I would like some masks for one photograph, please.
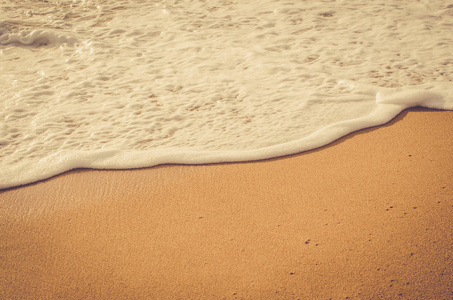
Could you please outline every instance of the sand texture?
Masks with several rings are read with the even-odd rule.
[[[453,299],[453,112],[413,109],[403,113],[388,125],[358,132],[320,149],[289,157],[257,162],[192,166],[160,166],[141,170],[107,171],[76,170],[39,183],[0,192],[0,299],[11,299],[278,299]]]

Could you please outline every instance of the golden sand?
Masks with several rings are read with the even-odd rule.
[[[358,132],[320,149],[288,157],[257,162],[192,166],[160,166],[141,170],[107,171],[76,170],[39,183],[0,192],[0,299],[88,299],[346,299],[453,299],[453,112],[413,109],[403,113],[388,125]]]

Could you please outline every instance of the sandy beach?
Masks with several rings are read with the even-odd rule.
[[[320,149],[288,157],[256,162],[190,166],[166,165],[146,169],[113,171],[75,170],[38,183],[0,192],[0,299],[347,299],[453,299],[453,111],[412,109],[404,112],[387,125],[358,132]]]

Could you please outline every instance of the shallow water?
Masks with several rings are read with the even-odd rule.
[[[453,109],[453,4],[446,1],[318,1],[314,2],[274,0],[251,3],[244,1],[102,1],[10,1],[0,0],[0,68],[0,188],[24,184],[49,177],[73,168],[129,168],[150,166],[163,163],[201,163],[254,160],[295,153],[319,147],[358,129],[385,123],[406,108],[418,105],[442,109]]]

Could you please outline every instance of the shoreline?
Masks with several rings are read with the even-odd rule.
[[[253,162],[200,165],[166,165],[134,170],[74,170],[37,183],[0,191],[0,240],[4,241],[1,249],[0,298],[95,298],[190,298],[262,299],[269,298],[295,299],[314,298],[351,299],[376,297],[409,299],[422,298],[448,298],[453,296],[453,177],[453,112],[417,108],[404,111],[388,124],[358,131],[320,148],[289,156]]]
[[[28,183],[0,189],[0,193],[31,186],[52,180],[58,177],[73,173],[88,172],[113,172],[145,170],[163,167],[199,166],[212,166],[234,164],[246,164],[263,162],[289,158],[301,155],[306,155],[314,152],[321,151],[325,148],[331,147],[351,138],[358,134],[364,134],[371,132],[380,128],[390,126],[395,123],[401,121],[408,112],[451,112],[448,110],[444,110],[433,108],[420,107],[409,108],[404,110],[388,122],[383,124],[364,128],[350,133],[322,146],[308,150],[292,154],[284,155],[261,159],[241,161],[231,161],[207,163],[196,163],[192,164],[176,163],[168,163],[156,165],[148,167],[131,168],[107,169],[85,168],[77,168],[65,171],[49,177]]]

